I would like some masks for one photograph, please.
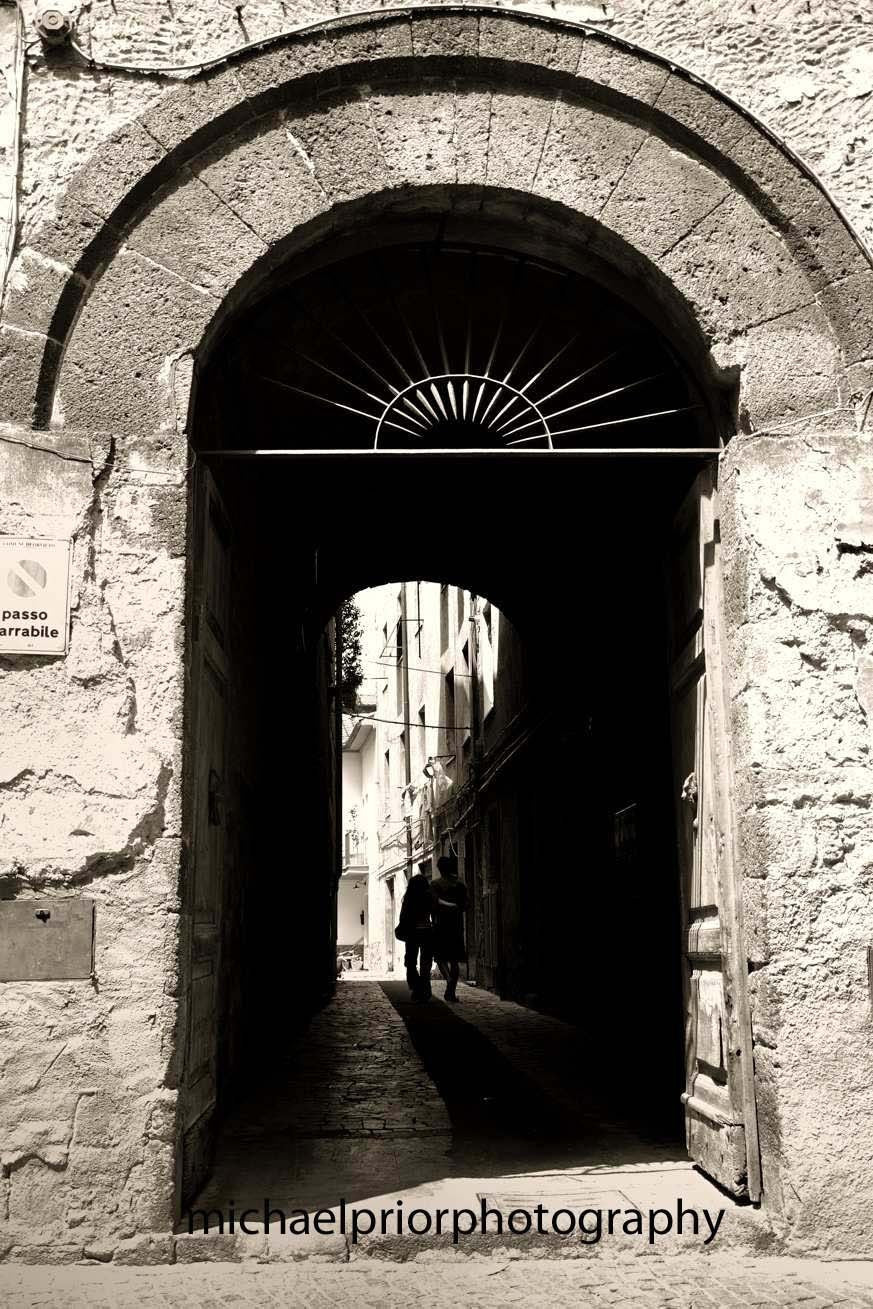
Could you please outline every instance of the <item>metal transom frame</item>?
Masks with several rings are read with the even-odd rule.
[[[681,364],[660,335],[639,314],[592,280],[519,254],[480,247],[433,244],[396,247],[352,257],[292,282],[249,311],[218,347],[209,367],[223,417],[237,406],[240,426],[253,432],[259,453],[302,451],[583,451],[714,453],[715,440],[702,438],[701,405]]]

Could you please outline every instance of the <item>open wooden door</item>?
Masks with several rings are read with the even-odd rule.
[[[754,1092],[752,1041],[748,995],[748,963],[744,948],[732,792],[729,692],[723,661],[724,642],[717,504],[713,468],[699,474],[674,523],[670,564],[671,620],[671,706],[684,950],[686,1086],[683,1096],[688,1150],[693,1160],[730,1193],[757,1202],[762,1194]]]
[[[194,575],[189,700],[189,774],[193,793],[189,815],[189,857],[185,907],[188,954],[185,982],[186,1037],[180,1099],[182,1135],[181,1204],[189,1202],[202,1185],[211,1163],[217,1088],[219,977],[226,840],[226,804],[225,787],[228,707],[228,645],[230,541],[226,518],[209,471],[200,467],[195,490],[193,547]]]

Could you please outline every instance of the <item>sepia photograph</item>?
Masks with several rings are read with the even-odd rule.
[[[0,1304],[11,1309],[198,1309],[202,1306],[628,1309],[873,1309],[873,0],[410,0],[0,0]]]

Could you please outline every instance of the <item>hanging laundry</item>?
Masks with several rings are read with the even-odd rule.
[[[446,803],[453,786],[451,779],[447,775],[440,760],[428,760],[433,769],[431,784],[433,792],[433,810],[439,809]]]
[[[401,811],[404,819],[411,819],[415,817],[416,813],[416,801],[419,788],[415,784],[410,782],[403,789],[401,793]]]

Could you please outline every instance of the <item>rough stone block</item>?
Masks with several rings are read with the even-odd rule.
[[[243,1242],[247,1239],[254,1239],[233,1233],[207,1232],[179,1235],[174,1238],[175,1261],[179,1263],[212,1262],[240,1262],[243,1256]]]
[[[348,24],[339,32],[332,32],[330,42],[333,56],[329,65],[338,71],[342,81],[376,78],[380,80],[392,76],[408,76],[408,60],[413,56],[412,35],[408,14],[390,16],[386,14],[377,21],[363,20]]]
[[[454,183],[457,175],[454,133],[455,107],[453,93],[444,91],[431,93],[424,89],[415,95],[402,91],[375,93],[369,97],[368,106],[381,151],[395,184],[402,182],[420,185]]]
[[[83,1255],[84,1259],[106,1264],[112,1260],[114,1249],[114,1243],[110,1238],[109,1240],[89,1242],[84,1247]]]
[[[654,106],[659,115],[665,115],[706,146],[729,153],[731,145],[750,130],[749,121],[735,108],[692,81],[682,73],[673,73],[665,83]]]
[[[782,419],[792,418],[837,407],[840,403],[841,366],[838,345],[822,311],[815,305],[797,310],[749,329],[738,344],[742,366],[740,393],[740,409],[755,429]]]
[[[166,158],[165,148],[136,120],[125,124],[113,134],[101,149],[99,167],[86,166],[74,176],[67,193],[79,203],[104,218],[108,218],[120,209],[120,218],[124,219],[132,213],[134,204],[146,197],[149,176]]]
[[[196,150],[205,148],[210,141],[233,130],[252,115],[254,110],[243,89],[237,67],[233,65],[191,77],[164,95],[142,115],[141,124],[145,131],[169,153],[180,149],[182,157],[188,157]]]
[[[744,878],[742,886],[742,893],[744,920],[744,933],[746,953],[751,964],[758,966],[768,963],[770,956],[767,932],[766,907],[766,886],[763,879]]]
[[[54,261],[32,249],[24,249],[19,253],[10,269],[3,306],[3,321],[10,325],[45,334],[59,336],[67,324],[54,324],[61,297],[70,279],[77,283],[75,299],[83,294],[88,283],[64,265]]]
[[[58,1236],[64,1227],[64,1196],[62,1187],[57,1185],[58,1170],[47,1165],[41,1158],[32,1157],[11,1172],[8,1221],[13,1232],[27,1233],[26,1240],[38,1243]]]
[[[287,127],[317,181],[331,201],[350,199],[391,184],[391,179],[380,151],[366,105],[359,101],[344,101],[324,102],[287,118]]]
[[[814,284],[820,286],[863,270],[868,266],[865,255],[829,201],[814,182],[758,128],[751,126],[747,132],[731,144],[728,156],[764,193],[769,201],[788,223],[787,238]]]
[[[193,163],[194,170],[204,183],[255,231],[268,246],[287,236],[294,227],[311,219],[324,208],[325,198],[312,173],[306,166],[284,123],[284,117],[272,116],[260,119],[202,155]]]
[[[339,85],[340,77],[332,38],[322,33],[311,33],[298,36],[288,41],[255,53],[235,63],[234,72],[244,93],[251,103],[253,112],[259,114],[286,104],[300,89],[293,85],[308,78],[306,95],[311,95],[315,89]]]
[[[602,211],[601,221],[643,254],[655,260],[681,241],[700,222],[731,194],[728,185],[719,175],[692,156],[671,147],[659,137],[651,136],[639,150]]]
[[[198,288],[202,288],[219,299],[223,298],[243,274],[266,251],[266,246],[235,214],[221,198],[215,196],[199,178],[189,177],[159,193],[151,210],[137,225],[128,237],[128,247],[161,265]]]
[[[131,251],[124,251],[113,261],[85,305],[65,357],[59,385],[60,399],[69,422],[99,430],[116,428],[121,431],[149,433],[175,422],[160,382],[167,356],[196,348],[218,306],[218,300]]]
[[[82,1244],[60,1244],[53,1242],[42,1244],[25,1244],[13,1246],[7,1257],[10,1263],[33,1265],[67,1265],[75,1263],[83,1258],[84,1248]]]
[[[695,227],[660,261],[660,268],[691,304],[704,330],[714,339],[724,339],[745,328],[773,320],[813,301],[813,291],[793,260],[786,246],[743,197],[735,193]]]
[[[143,1234],[116,1243],[112,1262],[122,1266],[160,1265],[173,1263],[175,1251],[174,1237],[158,1234]]]
[[[61,348],[58,342],[40,334],[13,327],[0,327],[0,421],[26,424],[39,424],[49,416],[45,412],[48,389],[41,379],[43,372],[54,373],[60,359]]]
[[[580,79],[644,105],[652,105],[664,89],[670,76],[670,68],[646,56],[628,51],[593,33],[587,33],[583,42],[575,76]]]
[[[873,359],[873,269],[868,267],[863,271],[853,274],[823,289],[821,293],[821,300],[841,344],[846,364]]]
[[[491,90],[460,84],[457,89],[455,103],[455,130],[457,181],[460,185],[481,185],[486,179],[490,128]]]
[[[533,184],[543,151],[556,103],[552,97],[543,97],[494,90],[491,100],[491,120],[487,162],[487,181],[489,185],[525,190]]]
[[[73,1139],[73,1147],[104,1147],[113,1145],[117,1139],[118,1125],[116,1119],[117,1108],[108,1094],[99,1091],[94,1094],[82,1097],[78,1105],[75,1120]],[[93,1165],[94,1161],[86,1159],[82,1161]]]
[[[532,65],[531,72],[535,77],[541,68],[572,73],[576,71],[584,38],[581,33],[556,27],[537,20],[528,15],[499,15],[484,13],[480,17],[479,40],[479,58],[509,61],[517,65]],[[517,80],[524,70],[513,68],[513,80]]]
[[[346,1263],[348,1259],[348,1248],[346,1238],[341,1235],[298,1234],[288,1233],[281,1235],[271,1231],[266,1238],[267,1257],[272,1262]]]
[[[128,1202],[130,1215],[139,1231],[170,1230],[173,1220],[174,1183],[176,1159],[172,1143],[150,1139],[144,1149],[141,1163],[132,1168],[125,1192],[125,1198]],[[153,1051],[144,1054],[143,1062],[157,1068],[160,1063],[159,1045],[161,1034],[157,1031]],[[126,1040],[132,1040],[132,1031],[126,1034]],[[140,1017],[140,1031],[143,1025]]]
[[[41,255],[74,269],[85,277],[89,277],[107,251],[107,247],[121,237],[101,216],[85,205],[73,194],[68,193],[61,198],[56,216],[36,229],[31,239],[31,245]]]
[[[591,216],[598,215],[645,138],[645,133],[637,126],[612,114],[572,101],[558,100],[555,105],[537,177],[536,189],[539,193],[572,206]]]
[[[455,57],[477,58],[479,51],[479,17],[473,14],[461,15],[452,13],[436,16],[414,14],[411,20],[412,51],[416,58]]]

